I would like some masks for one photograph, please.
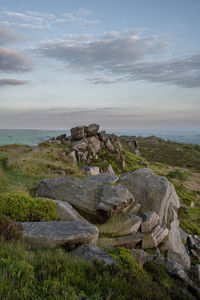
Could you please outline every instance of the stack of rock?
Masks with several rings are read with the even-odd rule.
[[[102,149],[107,149],[109,152],[118,154],[118,158],[121,162],[123,169],[125,169],[125,162],[124,157],[122,153],[123,148],[121,143],[118,137],[114,134],[109,135],[104,131],[99,131],[99,124],[91,124],[88,126],[78,126],[70,129],[71,136],[66,136],[66,134],[63,134],[55,138],[51,138],[48,142],[55,143],[59,143],[64,144],[70,146],[72,150],[69,155],[75,165],[79,162],[85,162],[87,166],[82,166],[87,174],[95,175],[99,173],[99,167],[90,166],[90,162],[92,158],[98,158],[98,155]],[[111,165],[108,165],[106,171],[110,173],[114,173]]]

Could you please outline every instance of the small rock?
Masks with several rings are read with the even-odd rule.
[[[103,142],[105,142],[107,138],[106,131],[102,131],[98,133],[99,137],[99,139]]]
[[[133,257],[136,261],[139,264],[143,266],[146,261],[147,261],[148,255],[144,250],[140,249],[131,249],[131,253]]]
[[[141,155],[140,154],[139,150],[137,148],[134,150],[134,154],[137,156]]]
[[[74,151],[70,152],[68,155],[72,160],[73,164],[77,164],[78,162],[76,155],[76,152]]]
[[[57,135],[56,140],[63,140],[66,136],[66,134],[62,134],[58,136]]]
[[[56,208],[58,216],[61,221],[69,221],[80,220],[88,222],[73,208],[73,206],[66,202],[59,200],[55,200],[47,199],[53,201],[56,203]]]
[[[113,169],[111,164],[109,164],[106,171],[111,174],[115,175],[115,173]]]
[[[80,150],[81,151],[85,151],[87,145],[86,145],[85,141],[81,140],[82,141],[76,141],[72,142],[72,146],[73,150],[76,149]]]
[[[115,152],[115,150],[112,144],[111,143],[111,142],[109,138],[107,138],[105,142],[105,147],[109,150],[107,151],[114,152]]]
[[[93,244],[84,244],[74,250],[70,253],[71,255],[76,256],[89,262],[93,262],[95,260],[106,263],[105,264],[105,265],[109,265],[115,263],[115,260],[105,252],[95,245]]]
[[[193,272],[197,281],[200,283],[200,264],[196,264],[194,268],[193,267]]]
[[[145,235],[142,242],[142,249],[153,248],[157,247],[168,235],[169,231],[167,228],[164,228],[159,225],[151,232],[153,233],[147,234]]]
[[[141,232],[146,233],[151,232],[159,222],[159,218],[158,214],[157,214],[154,212],[147,212],[142,214],[143,221],[141,227]]]
[[[99,139],[97,137],[93,136],[91,137],[89,137],[88,140],[88,146],[92,153],[93,157],[95,157],[98,152],[99,152],[101,148]]]
[[[87,166],[83,165],[85,166],[80,166],[80,168],[84,170],[87,175],[95,175],[93,176],[100,174],[100,172],[99,167],[95,166]]]

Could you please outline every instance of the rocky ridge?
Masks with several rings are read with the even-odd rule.
[[[70,146],[72,150],[68,155],[73,158],[74,163],[85,161],[86,165],[84,166],[86,174],[94,175],[84,179],[79,179],[75,177],[51,178],[44,179],[37,187],[36,192],[39,197],[47,198],[56,202],[58,215],[62,221],[47,224],[22,224],[24,229],[24,239],[33,245],[39,242],[42,247],[50,247],[86,244],[86,246],[81,246],[74,250],[74,254],[90,261],[94,258],[101,260],[112,262],[106,254],[97,247],[125,247],[131,249],[134,258],[142,264],[146,261],[151,260],[158,264],[163,265],[170,276],[176,277],[185,282],[195,294],[200,290],[186,274],[191,265],[190,260],[191,255],[199,259],[200,243],[198,237],[187,237],[186,247],[182,239],[179,226],[178,213],[180,202],[173,185],[164,176],[156,176],[154,172],[148,168],[125,174],[119,178],[107,169],[97,170],[95,166],[90,166],[90,160],[98,155],[100,149],[104,148],[108,151],[117,153],[123,164],[123,148],[118,138],[114,135],[107,135],[105,131],[98,132],[100,126],[92,123],[91,125],[72,128],[70,138],[64,134],[56,138],[52,138],[49,142],[66,144]],[[199,281],[199,265],[195,265],[194,272]],[[152,257],[145,250],[154,249],[155,253]],[[81,237],[81,230],[84,231]]]

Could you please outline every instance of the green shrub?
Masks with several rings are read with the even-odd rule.
[[[58,218],[56,211],[56,204],[52,201],[39,198],[35,199],[31,197],[28,193],[20,191],[11,191],[11,192],[0,194],[0,215],[4,215],[9,216],[12,220],[21,221],[38,221],[57,220]]]
[[[168,178],[177,179],[181,181],[183,181],[187,180],[188,176],[189,175],[185,172],[181,172],[180,170],[176,169],[175,170],[168,172],[167,176]]]

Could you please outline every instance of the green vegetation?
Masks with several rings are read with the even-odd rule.
[[[169,172],[168,172],[167,176],[168,178],[172,178],[177,179],[181,181],[184,181],[188,179],[188,175],[187,172],[183,172],[177,169],[174,170]]]
[[[22,236],[22,227],[20,223],[13,222],[8,216],[2,215],[4,216],[0,216],[0,238],[8,241],[13,240],[20,240]]]
[[[13,191],[9,192],[0,194],[0,215],[4,215],[8,216],[12,219],[18,221],[39,221],[56,220],[58,219],[56,211],[56,204],[52,201],[39,198],[33,199],[28,193],[20,191]]]
[[[119,257],[121,263],[118,265],[105,266],[101,263],[89,264],[79,259],[70,257],[61,249],[32,250],[28,249],[21,243],[0,242],[0,299],[65,299],[69,300],[90,299],[122,300],[131,299],[175,299],[173,296],[173,291],[161,284],[151,281],[151,274],[146,272],[143,268],[137,265],[131,256],[129,250],[121,249],[116,253],[112,253],[115,258]]]

